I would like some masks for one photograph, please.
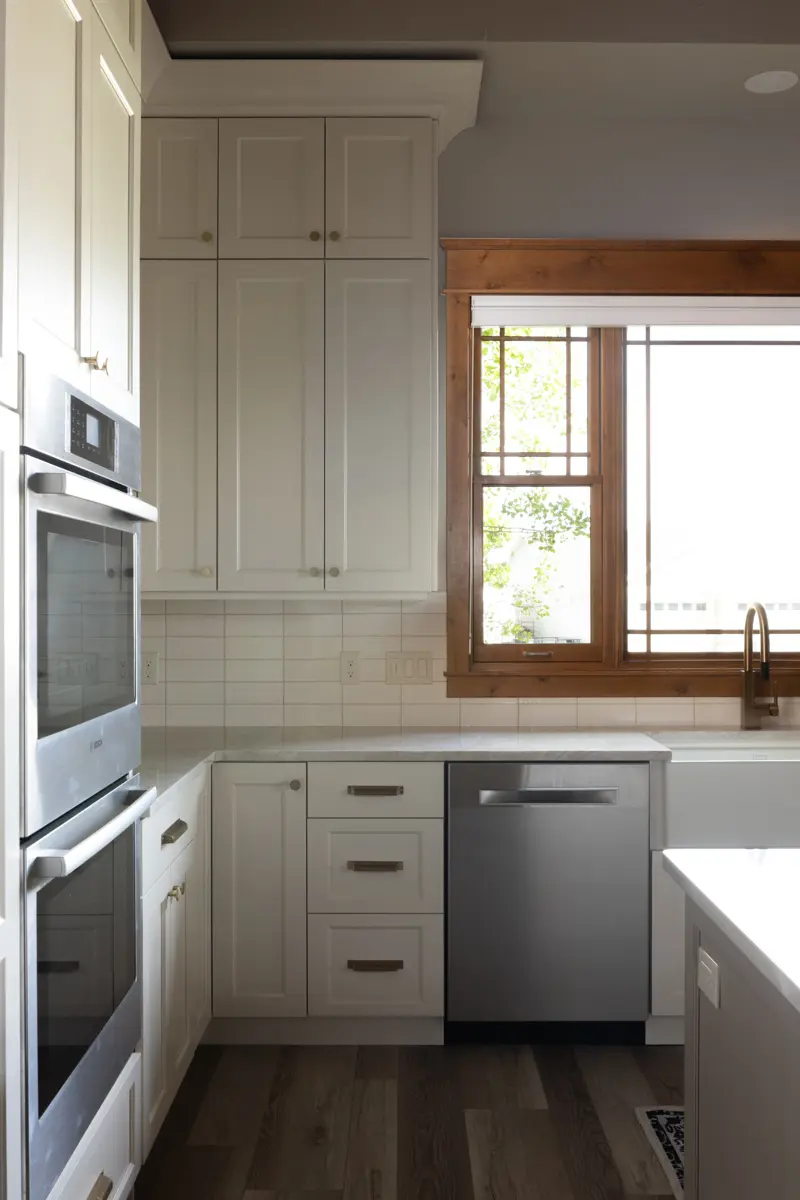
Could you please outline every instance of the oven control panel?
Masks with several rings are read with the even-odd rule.
[[[112,417],[94,408],[75,395],[69,395],[69,448],[72,454],[84,459],[88,463],[103,467],[110,471],[114,471],[116,466],[116,453],[117,431],[116,423]]]

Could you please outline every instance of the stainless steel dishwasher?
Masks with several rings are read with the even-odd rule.
[[[448,767],[447,1020],[477,1022],[635,1022],[647,1019],[649,996],[649,768],[647,763],[500,763],[458,763]]]

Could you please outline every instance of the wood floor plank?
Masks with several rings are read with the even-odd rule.
[[[487,1045],[483,1046],[454,1046],[452,1050],[464,1109],[487,1109],[495,1111],[505,1108],[546,1109],[547,1101],[532,1049],[528,1046]]]
[[[343,1187],[357,1051],[355,1047],[285,1047],[281,1051],[269,1101],[259,1132],[246,1186],[252,1190],[340,1191]]]
[[[642,1046],[634,1048],[634,1056],[640,1069],[649,1083],[657,1104],[662,1105],[684,1105],[684,1046],[663,1046]]]
[[[231,1046],[224,1049],[211,1079],[188,1140],[190,1145],[227,1146],[233,1147],[255,1142],[269,1099],[278,1063],[279,1051],[277,1047],[263,1046]]]
[[[135,1191],[136,1200],[173,1200],[178,1197],[194,1200],[218,1200],[223,1193],[224,1181],[230,1150],[224,1147],[189,1147],[184,1144],[170,1154],[154,1161],[152,1153],[136,1180]]]
[[[655,1104],[655,1098],[629,1047],[593,1046],[577,1048],[576,1056],[590,1095],[610,1146],[626,1192],[633,1196],[657,1196],[670,1190],[662,1169],[636,1117],[635,1107]]]
[[[248,1190],[243,1193],[241,1200],[341,1200],[342,1193],[338,1191],[313,1192]]]
[[[471,1110],[465,1113],[466,1125],[475,1200],[573,1200],[573,1193],[561,1155],[550,1116],[547,1112],[506,1108],[501,1111]]]
[[[398,1047],[376,1045],[359,1047],[358,1052],[356,1071],[356,1077],[360,1079],[387,1079],[396,1080],[398,1069]]]
[[[354,1088],[343,1195],[345,1200],[397,1200],[397,1081],[390,1079],[357,1079]]]
[[[472,1200],[473,1195],[463,1110],[459,1103],[458,1087],[453,1077],[448,1047],[403,1047],[399,1051],[398,1091],[398,1200]]]
[[[624,1188],[606,1137],[574,1055],[570,1046],[534,1047],[535,1055],[562,1158],[571,1184],[575,1200],[625,1200]]]

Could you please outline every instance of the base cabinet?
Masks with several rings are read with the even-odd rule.
[[[213,1013],[215,1017],[287,1017],[306,1016],[306,764],[285,763],[281,764],[221,764],[213,767]]]
[[[210,1018],[210,923],[208,857],[208,789],[201,799],[197,833],[146,892],[143,902],[143,1137],[146,1157],[160,1128]]]
[[[652,921],[651,944],[651,1014],[657,1017],[682,1017],[684,1013],[685,995],[684,929],[685,911],[684,893],[675,881],[664,871],[662,851],[656,851],[651,855],[651,917]]]
[[[130,1059],[89,1127],[70,1161],[49,1196],[49,1200],[90,1200],[95,1197],[102,1197],[106,1200],[122,1200],[131,1195],[136,1175],[141,1164],[141,1054],[135,1053]]]

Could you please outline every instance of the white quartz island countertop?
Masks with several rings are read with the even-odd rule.
[[[143,730],[141,775],[143,786],[156,786],[162,793],[202,762],[349,761],[538,761],[545,760],[571,762],[598,761],[611,762],[669,760],[671,751],[652,738],[637,732],[553,732],[405,731],[359,730],[232,728],[150,729]]]
[[[800,934],[797,929],[800,916],[800,849],[676,849],[664,851],[664,866],[690,898],[719,928],[796,1009],[800,1012]]]

